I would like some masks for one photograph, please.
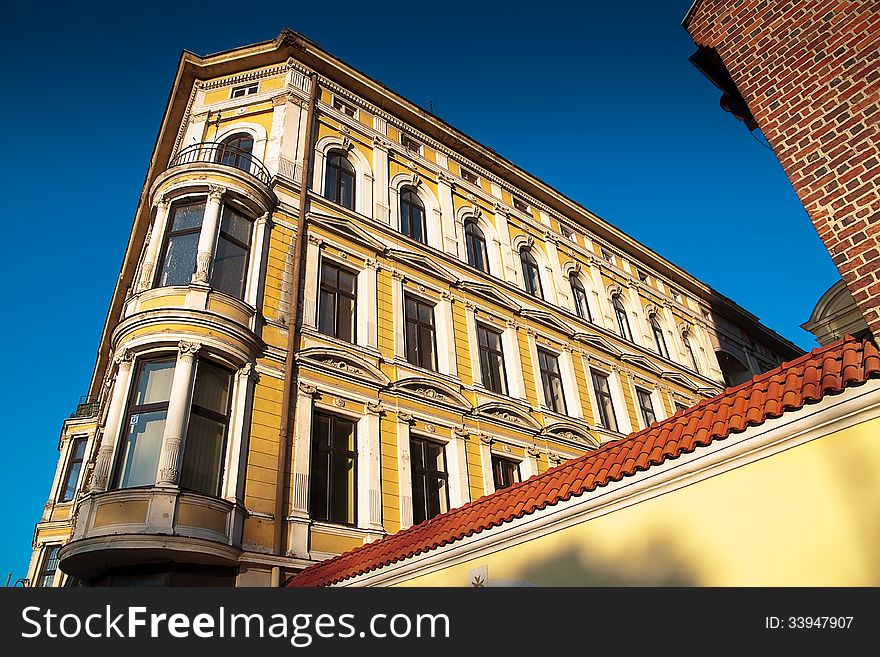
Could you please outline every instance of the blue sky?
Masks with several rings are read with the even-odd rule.
[[[287,2],[233,3],[216,0],[207,3],[153,2],[131,5],[13,3],[6,9],[0,51],[4,62],[2,192],[1,212],[7,247],[0,262],[6,319],[0,327],[9,365],[2,384],[6,410],[3,426],[2,497],[6,519],[0,537],[0,578],[25,576],[32,537],[53,477],[60,424],[87,390],[98,342],[181,49],[205,54],[272,38],[284,27],[294,29],[411,100],[427,107],[456,127],[531,172],[745,307],[774,329],[806,349],[816,345],[800,327],[821,294],[837,279],[837,272],[773,154],[718,105],[719,92],[686,61],[695,48],[680,23],[691,0],[614,3],[407,2],[309,3]]]

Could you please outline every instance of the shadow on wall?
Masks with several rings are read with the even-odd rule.
[[[606,587],[647,586],[667,587],[676,586],[699,586],[700,582],[684,557],[677,555],[668,544],[656,540],[645,546],[641,554],[623,556],[610,559],[582,552],[574,545],[543,561],[533,563],[521,572],[521,579],[538,586]]]

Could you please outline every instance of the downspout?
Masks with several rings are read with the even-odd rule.
[[[285,481],[285,472],[290,450],[289,441],[295,421],[295,404],[292,400],[293,383],[296,373],[295,352],[299,335],[298,312],[300,293],[300,274],[302,262],[306,216],[306,206],[313,149],[313,132],[318,88],[317,81],[317,73],[311,73],[310,78],[310,93],[308,102],[304,149],[300,183],[299,206],[294,242],[294,254],[292,266],[293,280],[290,296],[287,352],[285,362],[277,464],[276,483],[276,500],[274,514],[273,554],[283,556],[283,535],[287,499]],[[281,585],[281,566],[273,566],[271,576],[271,585],[276,587]]]

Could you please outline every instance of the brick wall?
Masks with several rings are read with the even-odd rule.
[[[697,45],[715,48],[762,131],[773,148],[874,335],[880,336],[880,147],[878,140],[880,109],[880,63],[877,50],[880,43],[880,0],[701,0],[684,23]]]

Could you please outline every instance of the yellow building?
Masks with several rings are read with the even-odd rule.
[[[603,220],[445,123],[292,32],[284,31],[274,40],[205,57],[184,53],[175,79],[104,329],[88,399],[62,429],[55,482],[36,531],[29,580],[38,585],[127,583],[277,585],[304,567],[509,486],[665,418],[800,353],[746,311]]]

